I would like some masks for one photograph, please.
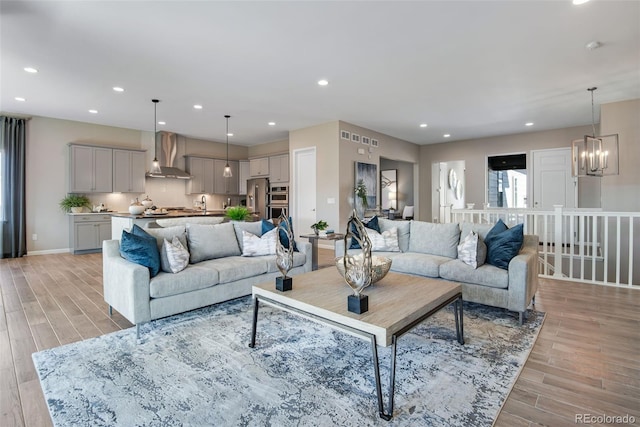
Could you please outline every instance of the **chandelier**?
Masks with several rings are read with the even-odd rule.
[[[598,88],[596,87],[586,89],[591,93],[592,129],[592,135],[585,135],[583,139],[572,141],[572,175],[580,177],[585,176],[598,176],[619,175],[619,165],[618,134],[596,136],[595,127],[594,91]]]

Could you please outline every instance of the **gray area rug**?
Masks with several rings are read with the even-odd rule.
[[[490,426],[507,396],[534,343],[544,318],[544,313],[530,311],[528,321],[521,328],[512,313],[480,305],[464,303],[465,346],[457,344],[452,307],[444,309],[398,340],[394,418],[389,422],[379,419],[369,342],[277,309],[261,305],[256,348],[249,348],[253,301],[247,297],[145,324],[142,328],[142,338],[136,341],[134,328],[36,353],[33,357],[53,422],[57,426],[447,426]],[[390,356],[390,349],[380,348],[385,396]]]

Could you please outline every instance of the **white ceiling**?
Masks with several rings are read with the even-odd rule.
[[[251,145],[287,138],[289,131],[338,119],[419,144],[442,143],[446,132],[454,140],[591,124],[591,99],[587,87],[598,86],[595,105],[640,97],[640,1],[594,1],[575,7],[570,0],[538,1],[441,1],[387,2],[309,1],[300,2],[128,1],[82,2],[73,1],[0,1],[1,29],[0,112],[44,116],[150,131],[153,127],[153,98],[159,98],[158,119],[168,123],[163,129],[198,138],[224,141],[224,114],[230,114],[231,143]],[[584,46],[595,39],[603,46],[590,52]],[[27,65],[39,69],[37,75],[22,71]],[[322,77],[331,82],[325,88],[315,84]],[[122,86],[126,92],[114,93],[112,86]],[[204,105],[202,110],[193,110],[195,103]]]

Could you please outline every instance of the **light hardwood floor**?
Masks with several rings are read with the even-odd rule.
[[[576,414],[623,416],[627,414],[635,417],[635,425],[640,425],[640,291],[542,279],[536,299],[536,309],[547,312],[547,316],[537,341],[512,391],[495,423],[499,427],[546,425],[551,426],[575,426]],[[102,295],[102,262],[100,254],[83,255],[58,254],[0,260],[0,426],[50,426],[51,422],[31,357],[33,352],[93,337],[132,326],[114,310],[114,317],[109,319]],[[332,250],[320,249],[320,267],[333,265]]]

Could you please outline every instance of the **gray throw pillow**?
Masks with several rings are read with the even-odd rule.
[[[415,220],[411,222],[411,228],[409,244],[409,251],[447,257],[457,259],[457,245],[459,244],[460,230],[457,223],[431,223]]]
[[[187,224],[187,235],[190,254],[190,262],[195,263],[206,260],[231,256],[240,256],[241,253],[232,222],[213,225]]]
[[[153,228],[149,228],[144,231],[156,238],[158,249],[161,250],[165,239],[172,242],[174,236],[178,236],[182,245],[187,249],[187,244],[186,229],[185,225],[181,225],[177,226],[167,227]]]
[[[466,264],[469,265],[475,269],[485,263],[487,251],[487,248],[484,242],[479,237],[477,233],[472,230],[457,247],[458,253],[458,258]]]

